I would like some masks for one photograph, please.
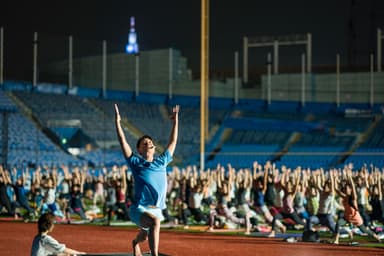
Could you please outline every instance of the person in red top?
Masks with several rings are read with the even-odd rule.
[[[380,237],[364,225],[363,220],[360,214],[358,209],[357,196],[355,186],[352,175],[352,170],[348,169],[347,168],[346,173],[347,180],[341,191],[340,191],[336,185],[335,189],[338,194],[342,199],[343,204],[344,208],[344,213],[340,214],[336,226],[336,234],[334,244],[338,244],[340,235],[340,226],[347,224],[345,223],[350,223],[358,227],[362,232],[367,234],[371,237],[380,242]],[[349,232],[350,238],[352,243],[353,237],[352,232]]]

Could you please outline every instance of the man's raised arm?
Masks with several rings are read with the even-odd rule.
[[[173,121],[173,123],[168,145],[167,148],[169,151],[171,155],[173,155],[176,147],[178,135],[178,117],[179,109],[180,109],[179,105],[175,105],[172,110],[172,114],[171,118]]]
[[[119,109],[117,104],[114,105],[115,109],[115,120],[116,130],[119,142],[121,146],[123,153],[126,158],[129,158],[132,154],[132,150],[130,146],[126,140],[125,135],[120,123],[121,119],[119,112]]]

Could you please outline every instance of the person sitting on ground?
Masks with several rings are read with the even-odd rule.
[[[38,221],[38,234],[34,238],[32,245],[31,252],[31,256],[44,256],[55,255],[59,256],[76,255],[82,255],[86,252],[82,252],[66,247],[66,245],[59,242],[47,233],[53,232],[54,227],[54,223],[55,217],[52,213],[46,213],[41,215]]]

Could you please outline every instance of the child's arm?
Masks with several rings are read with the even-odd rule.
[[[62,252],[66,255],[82,255],[86,254],[85,252],[81,252],[70,248],[65,248],[64,252]]]

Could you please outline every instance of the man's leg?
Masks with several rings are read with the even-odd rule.
[[[306,224],[306,230],[311,231],[312,231],[313,224],[314,225],[315,225],[319,223],[320,221],[318,217],[318,216],[313,215],[312,217],[311,215]]]
[[[142,255],[141,250],[139,244],[140,243],[146,240],[147,240],[148,234],[146,230],[142,229],[141,228],[135,239],[132,241],[133,253],[134,256],[140,256]]]
[[[153,256],[158,256],[158,252],[160,236],[160,219],[149,213],[143,213],[141,217],[141,225],[146,228],[148,227],[149,229],[148,240],[150,249]]]
[[[326,225],[330,230],[333,234],[336,234],[336,224],[334,220],[332,215],[330,214],[326,214],[324,222],[322,224]]]

